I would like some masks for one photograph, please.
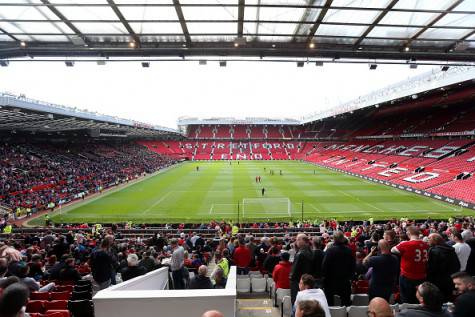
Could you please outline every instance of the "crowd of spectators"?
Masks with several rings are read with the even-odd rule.
[[[12,216],[40,211],[46,209],[53,209],[59,205],[84,197],[120,183],[127,182],[146,173],[151,173],[175,163],[171,159],[148,150],[143,146],[133,143],[107,143],[92,142],[76,144],[32,143],[0,144],[0,198],[2,205],[13,211]]]
[[[471,217],[446,221],[429,220],[418,223],[404,219],[377,223],[324,221],[317,223],[297,224],[298,229],[292,225],[284,229],[288,224],[279,224],[279,229],[272,225],[256,224],[268,227],[260,233],[269,232],[259,240],[245,231],[254,224],[238,226],[224,222],[212,222],[195,226],[196,232],[183,229],[189,225],[176,225],[171,234],[156,234],[146,238],[123,238],[121,226],[105,227],[99,230],[92,230],[87,226],[60,234],[49,231],[33,234],[13,234],[0,247],[0,278],[5,281],[7,276],[13,276],[30,291],[41,292],[53,291],[59,282],[91,279],[95,291],[165,266],[171,271],[173,289],[224,288],[231,266],[235,265],[240,275],[256,270],[273,277],[276,288],[290,289],[295,316],[314,309],[307,301],[318,301],[318,309],[328,316],[328,307],[334,305],[334,295],[339,295],[342,305],[351,305],[351,295],[361,282],[368,281],[362,290],[368,294],[376,310],[385,311],[382,302],[394,301],[421,305],[406,311],[399,316],[450,316],[445,303],[454,302],[452,317],[475,316],[475,253],[474,222]],[[214,234],[203,235],[199,229],[206,229]],[[216,264],[211,272],[207,267],[213,260]]]

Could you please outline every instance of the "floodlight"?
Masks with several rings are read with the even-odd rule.
[[[7,60],[0,60],[0,66],[5,67],[7,67],[9,65],[9,61]]]
[[[315,65],[320,67],[324,65],[323,61],[317,61],[316,60]]]
[[[143,68],[149,68],[150,67],[150,63],[148,62],[142,62],[141,64]]]
[[[74,66],[74,62],[72,61],[65,61],[65,65],[68,67],[73,67]]]
[[[304,67],[304,62],[302,61],[298,61],[297,63],[297,67]]]
[[[377,64],[370,64],[369,67],[370,70],[376,70],[378,66]]]
[[[445,71],[444,72],[448,70],[449,68],[449,66],[447,65],[445,65],[441,67],[441,71]]]
[[[225,61],[220,61],[219,64],[220,67],[226,67],[227,66],[227,62]]]
[[[416,64],[410,64],[410,69],[417,69],[418,65]]]

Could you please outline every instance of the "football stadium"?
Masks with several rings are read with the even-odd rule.
[[[314,317],[475,316],[475,1],[466,0],[4,0],[0,6],[0,316],[75,317],[169,316],[236,317],[259,316]]]

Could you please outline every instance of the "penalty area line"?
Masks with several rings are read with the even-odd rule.
[[[173,192],[171,191],[169,192],[168,192],[159,199],[151,206],[144,211],[142,212],[142,216],[143,215],[149,212],[153,208],[159,204],[165,199]]]

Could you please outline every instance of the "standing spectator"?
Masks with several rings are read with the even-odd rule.
[[[111,285],[111,277],[114,263],[112,258],[109,253],[110,245],[111,240],[104,238],[101,242],[100,248],[92,253],[91,257],[90,262],[93,278],[96,284],[96,288],[99,290],[105,289]]]
[[[147,269],[143,266],[140,263],[137,255],[132,253],[127,256],[127,268],[124,269],[121,273],[122,280],[124,281],[143,275],[147,273]]]
[[[250,250],[245,244],[244,240],[240,239],[239,240],[239,246],[234,250],[233,259],[236,265],[237,269],[237,274],[242,275],[247,275],[249,272],[249,267],[251,260],[251,254]]]
[[[290,279],[289,277],[291,272],[292,264],[289,262],[290,254],[286,252],[282,252],[280,258],[281,256],[281,260],[275,267],[272,274],[272,277],[275,283],[275,288],[277,289],[281,288],[282,289],[290,289]]]
[[[299,285],[300,279],[303,274],[313,274],[313,268],[312,266],[313,262],[313,255],[311,251],[309,243],[309,239],[307,235],[301,233],[297,235],[296,244],[298,251],[295,257],[293,262],[290,276],[291,288],[291,300],[292,304],[294,303],[299,289]]]
[[[351,249],[347,245],[347,240],[342,231],[338,231],[333,235],[334,239],[334,245],[327,250],[322,263],[322,269],[324,278],[325,292],[329,305],[333,306],[333,295],[339,295],[342,301],[342,305],[349,306],[351,302],[350,298],[351,294],[351,280],[355,271],[355,258],[352,253]]]
[[[269,249],[268,255],[264,261],[263,267],[266,273],[272,274],[276,265],[278,264],[281,259],[280,254],[279,256],[280,250],[275,246],[274,246]]]
[[[455,308],[453,312],[453,317],[471,317],[475,316],[475,279],[467,273],[463,272],[459,272],[452,275],[453,282],[455,286],[456,290],[459,295],[455,302]]]
[[[297,295],[295,303],[295,307],[297,307],[299,302],[309,300],[313,300],[318,302],[323,309],[326,317],[331,317],[328,303],[324,293],[320,288],[314,288],[315,280],[312,275],[308,274],[304,274],[301,278],[299,285],[300,290]]]
[[[190,282],[190,289],[211,289],[214,287],[213,286],[209,277],[207,277],[208,270],[206,266],[205,265],[201,265],[198,269],[198,274],[193,277]]]
[[[453,247],[448,246],[440,234],[436,233],[429,234],[429,246],[427,268],[427,280],[437,286],[443,294],[446,301],[450,301],[454,288],[451,275],[459,271],[460,265],[458,258]]]
[[[452,317],[451,314],[442,307],[443,303],[443,296],[439,289],[433,284],[429,282],[425,282],[417,287],[416,294],[417,299],[421,306],[417,307],[409,308],[401,311],[398,315],[398,317]]]
[[[401,242],[390,251],[395,254],[400,255],[401,258],[400,269],[401,270],[399,283],[400,287],[401,302],[405,303],[411,303],[415,304],[419,302],[416,297],[416,287],[424,281],[426,277],[426,266],[428,255],[428,244],[419,239],[419,229],[414,226],[407,227],[407,233],[410,240]]]
[[[464,242],[460,232],[456,231],[454,231],[451,235],[451,239],[456,243],[453,245],[453,249],[454,248],[460,263],[460,271],[465,271],[466,269],[467,262],[470,256],[471,250],[470,246],[466,243]]]
[[[313,240],[313,251],[312,249],[313,257],[313,275],[315,279],[316,283],[316,287],[320,288],[324,286],[323,285],[322,278],[323,278],[322,271],[322,264],[324,256],[322,241],[323,240],[319,237],[314,237]]]
[[[172,272],[173,281],[174,289],[184,289],[185,285],[184,280],[185,279],[184,272],[184,248],[178,245],[178,241],[175,239],[171,239],[171,247],[173,252],[171,258],[171,266],[170,268]]]
[[[398,243],[398,239],[397,239],[395,231],[391,229],[392,230],[388,230],[384,231],[383,238],[388,244],[390,247],[391,248],[397,245]]]
[[[381,239],[378,243],[378,248],[373,247],[367,257],[363,261],[364,264],[371,269],[371,277],[369,287],[369,296],[370,300],[375,297],[379,297],[383,298],[387,301],[389,301],[397,279],[398,273],[398,259],[390,253],[391,248],[386,240]],[[376,255],[378,250],[379,248],[379,255]]]

